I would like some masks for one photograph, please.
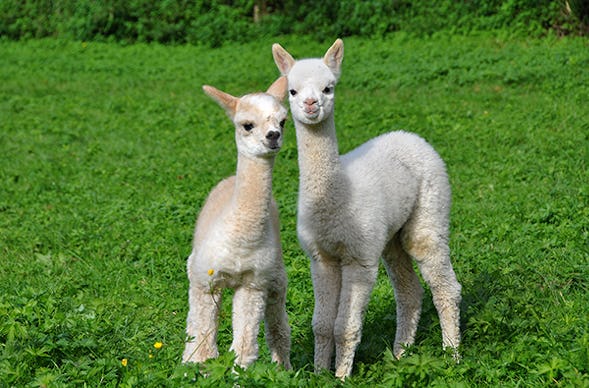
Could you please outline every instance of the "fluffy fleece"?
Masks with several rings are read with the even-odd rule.
[[[217,341],[218,323],[222,288],[235,288],[232,313],[233,337],[231,348],[236,354],[236,363],[244,367],[250,365],[258,356],[257,337],[262,319],[265,319],[266,337],[273,361],[290,369],[290,332],[285,305],[287,283],[280,244],[278,210],[272,195],[272,173],[275,156],[281,147],[284,123],[288,112],[281,104],[286,92],[286,79],[282,76],[264,93],[247,94],[239,99],[207,85],[203,89],[223,107],[235,126],[235,136],[238,154],[236,175],[221,181],[210,193],[198,217],[194,237],[193,250],[188,259],[187,268],[189,282],[189,309],[186,332],[188,337],[182,361],[199,363],[218,356]]]
[[[363,317],[376,277],[381,257],[394,288],[397,304],[397,327],[393,353],[400,358],[406,346],[413,344],[421,309],[423,290],[411,260],[416,262],[424,279],[431,289],[440,320],[444,347],[457,348],[460,340],[459,323],[459,309],[461,287],[452,268],[448,244],[451,191],[444,163],[434,149],[418,135],[400,131],[384,134],[369,141],[343,156],[339,155],[334,120],[335,87],[340,74],[344,48],[339,38],[321,59],[306,59],[297,61],[277,43],[273,47],[274,59],[282,74],[288,77],[289,99],[297,137],[300,177],[297,230],[301,246],[310,258],[315,300],[313,327],[315,339],[315,369],[330,368],[334,347],[336,375],[342,379],[351,374],[355,351],[361,339]]]

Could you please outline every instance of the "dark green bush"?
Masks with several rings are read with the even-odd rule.
[[[589,34],[589,0],[567,0],[565,3],[565,8],[568,13],[575,19],[577,27],[581,29],[581,34]]]
[[[43,0],[2,0],[0,4],[0,36],[12,39],[23,39],[56,36],[80,40],[97,40],[112,39],[123,42],[138,42],[188,43],[219,47],[224,41],[243,42],[265,35],[299,34],[330,40],[337,36],[382,36],[393,31],[403,30],[415,35],[427,35],[442,30],[466,33],[474,30],[505,29],[537,35],[556,28],[560,33],[586,33],[589,20],[589,0],[478,0],[462,1],[446,0],[434,1],[382,0],[378,1],[326,0],[320,2],[305,0],[167,0],[155,2],[147,0],[65,0],[61,1]],[[259,20],[254,21],[254,7],[260,10]]]

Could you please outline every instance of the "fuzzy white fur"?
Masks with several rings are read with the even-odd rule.
[[[237,98],[209,86],[203,86],[204,90],[224,108],[234,124],[238,154],[236,175],[221,181],[210,193],[198,217],[194,237],[193,250],[188,259],[187,270],[189,281],[189,309],[186,332],[188,337],[183,356],[183,362],[201,362],[218,356],[217,339],[219,311],[221,304],[221,292],[223,288],[235,288],[232,313],[233,337],[231,349],[236,353],[236,364],[246,367],[256,360],[258,355],[258,345],[257,341],[261,320],[265,319],[266,337],[273,361],[278,362],[290,370],[290,332],[285,305],[287,283],[280,242],[278,210],[272,195],[272,173],[275,156],[282,145],[284,121],[288,112],[281,104],[286,92],[286,79],[282,76],[264,93],[250,94]]]
[[[274,59],[282,74],[288,77],[291,110],[296,130],[300,174],[297,230],[301,246],[310,258],[315,300],[313,327],[315,338],[315,369],[330,368],[334,346],[336,375],[342,379],[351,374],[355,351],[361,339],[362,320],[377,274],[378,263],[381,256],[394,288],[397,302],[397,327],[393,353],[400,358],[405,347],[413,343],[421,310],[423,289],[412,265],[412,258],[416,262],[424,279],[431,289],[442,329],[443,346],[457,349],[460,340],[459,321],[460,287],[451,264],[448,244],[451,192],[444,163],[432,147],[417,135],[401,131],[384,134],[369,141],[343,156],[339,155],[334,120],[334,90],[340,74],[344,43],[338,39],[321,59],[308,59],[297,61],[277,43],[273,47]]]

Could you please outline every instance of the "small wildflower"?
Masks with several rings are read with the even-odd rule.
[[[121,361],[121,363],[123,367],[127,367],[128,361],[128,359],[127,358],[123,358]]]
[[[214,269],[209,269],[207,272],[209,276],[213,276],[214,272],[215,272]]]
[[[161,342],[155,342],[154,344],[154,348],[159,349],[161,349],[163,345],[163,343]]]
[[[152,353],[149,353],[149,359],[152,359],[154,356]]]

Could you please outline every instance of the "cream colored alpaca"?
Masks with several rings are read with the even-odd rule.
[[[338,39],[321,59],[296,60],[278,44],[273,45],[274,59],[282,74],[288,77],[291,110],[296,130],[300,176],[297,231],[301,245],[310,258],[315,300],[313,327],[315,338],[315,370],[330,368],[334,346],[336,375],[342,379],[351,374],[355,351],[361,339],[362,320],[377,275],[378,263],[381,256],[394,288],[397,302],[397,328],[393,351],[396,357],[401,357],[405,347],[413,343],[421,310],[423,290],[412,266],[412,258],[416,261],[425,280],[432,290],[433,299],[440,318],[444,347],[457,348],[460,340],[459,325],[459,309],[461,287],[451,266],[448,242],[449,235],[450,187],[444,163],[432,147],[416,135],[400,131],[385,134],[371,140],[345,155],[339,156],[334,120],[334,89],[339,77],[343,55],[343,42]]]
[[[216,343],[222,288],[235,288],[232,313],[233,337],[231,348],[236,354],[236,364],[245,367],[255,361],[258,355],[257,339],[261,320],[265,318],[266,337],[273,361],[278,362],[290,370],[290,332],[285,305],[287,283],[279,236],[278,210],[272,195],[272,172],[275,157],[282,145],[282,134],[287,111],[281,104],[286,92],[286,79],[282,76],[264,93],[250,94],[237,98],[209,86],[203,86],[204,91],[223,107],[235,125],[235,135],[238,153],[236,175],[221,181],[210,193],[199,215],[194,236],[193,250],[188,259],[187,270],[190,283],[189,294],[189,310],[186,330],[188,338],[183,356],[183,362],[201,362],[219,356]]]

